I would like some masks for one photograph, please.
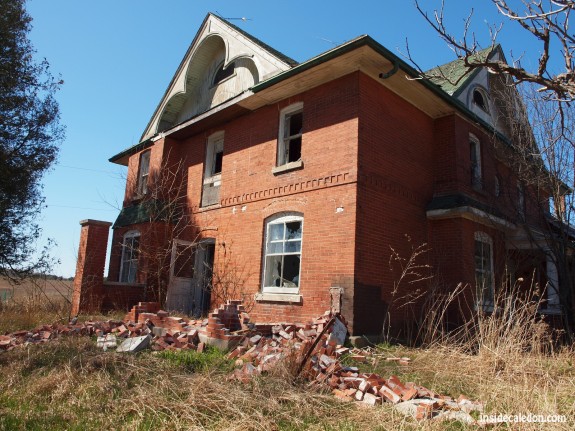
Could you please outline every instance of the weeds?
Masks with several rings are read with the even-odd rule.
[[[165,350],[158,353],[159,357],[179,366],[189,372],[215,372],[228,373],[233,370],[233,363],[227,358],[225,353],[215,347],[207,346],[202,353],[193,350],[173,351]]]

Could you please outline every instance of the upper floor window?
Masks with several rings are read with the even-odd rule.
[[[221,175],[223,158],[224,144],[224,132],[219,132],[212,135],[208,138],[206,153],[205,169],[204,176],[205,180],[216,181],[220,179]]]
[[[485,112],[489,114],[489,101],[487,93],[481,88],[476,87],[473,91],[472,96],[473,103]]]
[[[521,221],[525,221],[525,193],[523,184],[519,181],[517,184],[517,210],[519,217]]]
[[[298,293],[300,284],[301,264],[301,252],[303,233],[303,217],[295,213],[281,213],[268,220],[265,229],[265,247],[264,254],[262,292],[275,293]]]
[[[222,62],[215,73],[212,85],[215,86],[227,79],[233,75],[235,70],[235,64],[234,62],[230,63],[224,70],[224,63]]]
[[[221,183],[221,177],[224,149],[224,131],[212,134],[208,139],[206,149],[206,157],[204,165],[204,175],[202,197],[202,206],[212,205],[219,202],[219,190]]]
[[[475,237],[474,258],[476,291],[478,304],[484,307],[493,307],[494,301],[494,284],[493,257],[493,241],[488,235],[483,232],[475,232]]]
[[[136,283],[136,276],[138,268],[138,262],[140,238],[140,232],[134,230],[126,233],[123,238],[119,281],[126,283]]]
[[[473,188],[480,190],[482,187],[482,181],[481,158],[481,148],[479,140],[474,136],[470,135],[469,143],[470,147],[470,160],[471,182]]]
[[[277,166],[285,165],[297,162],[301,160],[303,120],[303,103],[300,102],[290,106],[281,111],[280,118],[278,142],[277,161]]]
[[[496,197],[500,197],[501,193],[501,186],[500,181],[498,176],[495,176],[494,179],[494,193]]]
[[[139,163],[138,173],[137,188],[137,192],[139,196],[147,194],[148,190],[148,178],[149,174],[150,154],[151,153],[149,150],[141,153]]]

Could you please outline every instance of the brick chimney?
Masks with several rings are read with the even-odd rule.
[[[103,277],[105,265],[109,228],[113,223],[102,221],[87,219],[80,222],[81,228],[81,232],[75,278],[74,283],[71,314],[76,315],[80,312],[99,310],[103,297]]]

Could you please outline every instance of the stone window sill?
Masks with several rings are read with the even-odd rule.
[[[292,294],[270,293],[259,293],[255,295],[255,300],[259,302],[285,302],[290,303],[301,304],[303,299],[302,295],[298,294]]]
[[[273,175],[277,175],[288,172],[300,169],[302,169],[304,165],[302,160],[297,160],[299,161],[292,162],[279,166],[273,167],[272,169],[272,173]]]

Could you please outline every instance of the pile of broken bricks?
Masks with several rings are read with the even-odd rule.
[[[411,382],[404,383],[396,376],[392,376],[387,379],[373,373],[361,373],[357,367],[343,365],[341,361],[345,354],[346,361],[366,362],[375,359],[369,350],[350,349],[339,344],[335,337],[331,336],[331,324],[335,318],[327,314],[307,324],[277,325],[273,326],[271,336],[266,337],[259,335],[246,336],[239,346],[228,354],[228,358],[236,360],[236,368],[231,377],[245,383],[255,376],[268,371],[277,364],[283,361],[284,366],[291,366],[295,368],[295,377],[300,376],[318,388],[330,388],[334,396],[343,401],[360,402],[364,405],[373,406],[385,403],[393,404],[401,412],[419,419],[436,418],[449,418],[469,422],[476,422],[469,414],[472,411],[482,411],[483,407],[480,403],[472,401],[462,395],[456,400],[451,397],[438,394],[424,387]],[[385,360],[396,362],[401,365],[409,364],[410,358],[389,357]]]
[[[328,389],[340,400],[350,402],[355,401],[367,406],[374,406],[385,403],[393,404],[401,412],[419,419],[434,418],[452,418],[468,422],[475,422],[468,412],[482,410],[482,405],[461,396],[457,399],[438,394],[412,382],[403,382],[396,376],[385,378],[376,374],[361,373],[357,367],[343,365],[342,358],[348,363],[352,361],[361,363],[375,361],[374,352],[369,349],[351,349],[343,346],[342,334],[336,334],[334,328],[337,322],[347,328],[342,315],[333,316],[328,312],[306,324],[255,324],[250,322],[247,314],[239,301],[229,301],[209,315],[207,319],[190,319],[171,316],[155,303],[141,303],[134,307],[122,322],[113,320],[92,322],[44,325],[31,331],[19,331],[0,336],[0,352],[13,349],[18,346],[46,342],[65,335],[97,336],[97,347],[124,352],[134,352],[148,347],[155,351],[168,350],[195,350],[202,353],[207,343],[230,351],[227,357],[236,361],[236,368],[230,378],[246,382],[256,375],[269,371],[280,363],[293,367],[292,372],[295,377],[304,379],[312,387]],[[409,365],[409,358],[392,357],[384,359],[403,365]]]

